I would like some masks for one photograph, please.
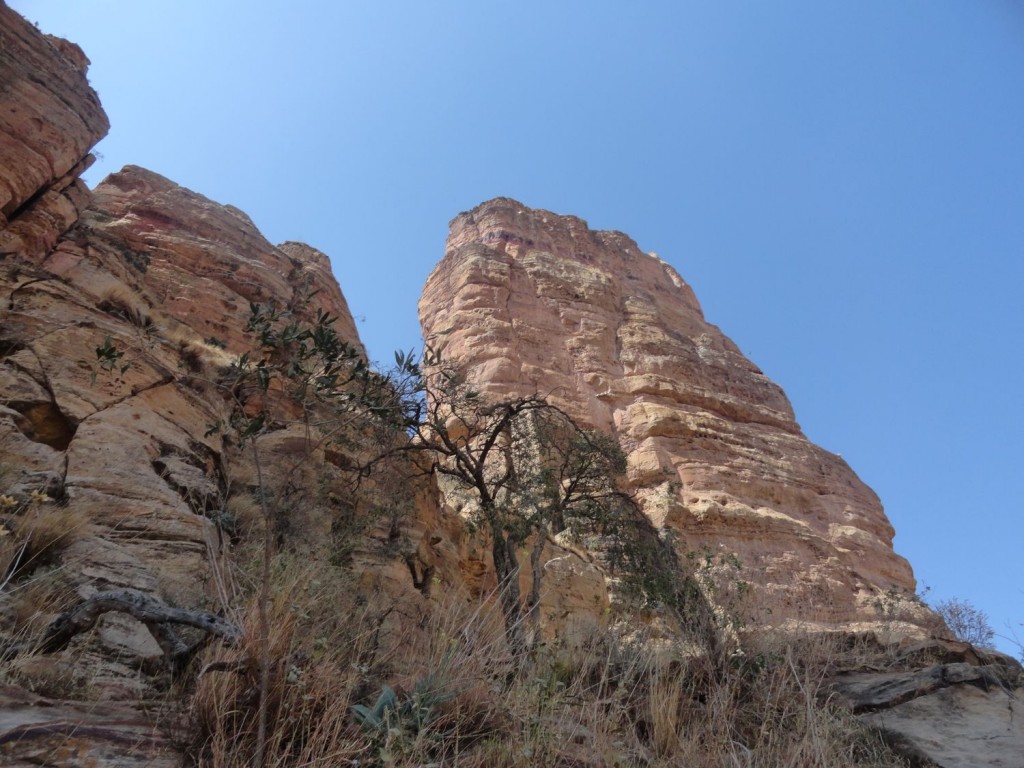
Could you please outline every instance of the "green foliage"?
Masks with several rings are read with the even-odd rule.
[[[436,719],[437,707],[456,697],[457,693],[432,674],[418,680],[412,693],[405,697],[400,697],[391,686],[384,685],[378,698],[372,708],[361,705],[353,705],[351,709],[356,721],[366,728],[383,736],[394,729],[414,735],[426,730]]]
[[[254,336],[254,349],[244,353],[233,363],[222,381],[223,386],[235,398],[236,406],[227,425],[222,421],[209,425],[206,436],[228,429],[244,444],[275,424],[283,415],[274,411],[274,404],[286,400],[304,412],[319,406],[333,407],[335,415],[372,410],[387,399],[382,388],[383,379],[369,368],[360,350],[340,338],[334,326],[338,318],[318,308],[311,322],[303,321],[298,311],[284,310],[251,302],[249,319],[246,330]],[[245,407],[251,399],[258,403],[256,408]]]
[[[467,495],[471,526],[489,535],[509,646],[516,653],[525,649],[524,619],[529,617],[535,644],[539,638],[539,609],[545,543],[555,535],[579,542],[598,555],[648,607],[663,606],[680,615],[692,610],[700,617],[690,623],[702,627],[701,635],[714,631],[711,613],[697,583],[684,576],[672,542],[655,531],[635,500],[621,488],[627,460],[614,435],[582,428],[567,413],[537,394],[494,401],[472,387],[460,370],[444,363],[437,352],[427,349],[422,371],[413,367],[409,355],[395,358],[405,369],[408,399],[404,409],[406,429],[414,440],[407,448],[426,456],[432,471],[449,479]],[[519,587],[522,548],[530,547],[531,590],[524,603]]]
[[[386,731],[389,727],[388,722],[392,714],[398,711],[398,699],[394,689],[389,686],[385,685],[373,707],[369,708],[363,705],[353,705],[351,709],[357,721],[369,729],[380,731]]]
[[[131,364],[120,362],[126,353],[117,347],[111,336],[107,335],[101,345],[95,347],[95,355],[99,369],[105,371],[111,375],[122,375],[130,368]],[[90,377],[91,384],[95,385],[97,372],[94,367]]]

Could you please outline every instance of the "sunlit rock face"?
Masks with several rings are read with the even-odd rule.
[[[734,577],[754,585],[748,607],[764,623],[792,622],[845,627],[894,617],[891,595],[914,595],[915,583],[909,564],[892,550],[893,530],[878,499],[841,458],[809,442],[801,432],[786,395],[717,328],[706,321],[693,291],[673,268],[620,232],[592,231],[582,219],[528,208],[510,199],[494,199],[452,220],[445,256],[429,276],[419,306],[425,340],[464,369],[482,391],[495,398],[539,392],[586,424],[615,432],[628,457],[628,480],[653,524],[675,535],[680,553],[707,552],[735,555],[742,565]],[[915,624],[928,617],[908,600],[896,600],[899,618]]]
[[[18,612],[38,610],[40,622],[98,591],[121,588],[140,590],[178,607],[220,609],[231,590],[230,541],[217,524],[231,483],[245,482],[244,463],[236,456],[229,474],[224,442],[209,426],[226,419],[232,405],[215,383],[224,366],[253,343],[245,331],[251,302],[293,308],[321,309],[338,318],[335,325],[343,339],[361,350],[355,326],[325,255],[299,242],[272,246],[240,210],[213,202],[143,168],[127,167],[90,191],[78,177],[91,163],[90,148],[107,132],[107,119],[85,77],[86,58],[75,45],[42,34],[0,2],[0,291],[4,302],[0,326],[0,493],[5,496],[0,529],[5,536],[40,516],[57,538],[49,562],[27,562],[17,574],[0,573],[0,638],[12,635]],[[109,614],[67,652],[14,659],[6,668],[0,699],[0,762],[6,764],[179,765],[182,758],[135,702],[155,695],[164,653],[142,623],[122,614]],[[29,692],[57,678],[92,701],[60,704]],[[279,431],[260,441],[269,456],[293,463],[285,449],[298,440]],[[379,557],[366,562],[367,581],[384,567]],[[391,589],[421,598],[405,577]],[[25,593],[36,584],[45,598],[35,604]],[[100,349],[118,355],[103,366]],[[385,572],[373,583],[391,584]]]
[[[37,257],[54,245],[58,236],[72,224],[88,198],[88,191],[78,177],[94,160],[88,151],[107,133],[110,124],[85,76],[88,60],[78,46],[59,38],[44,35],[0,2],[0,105],[0,254],[22,253]]]
[[[179,606],[208,607],[223,587],[226,541],[213,522],[227,491],[222,442],[209,426],[226,417],[230,405],[214,383],[224,364],[253,344],[244,331],[252,302],[299,308],[305,299],[338,318],[336,328],[345,340],[361,349],[355,327],[325,255],[300,243],[270,244],[240,210],[214,202],[141,168],[127,167],[90,192],[78,176],[91,162],[90,149],[107,131],[107,119],[85,77],[86,58],[75,45],[46,36],[0,4],[0,292],[5,297],[0,332],[0,492],[20,500],[44,493],[53,523],[62,533],[59,576],[64,591],[81,598],[111,588],[136,588]],[[149,681],[138,674],[139,658],[161,658],[162,651],[139,621],[112,615],[80,650],[79,666],[103,698],[115,700],[147,694]],[[105,348],[118,356],[105,366],[97,351]],[[24,522],[16,515],[3,521],[10,527]]]
[[[146,293],[146,303],[232,353],[243,351],[252,344],[245,331],[250,312],[250,302],[296,308],[311,304],[338,318],[335,327],[344,340],[362,350],[349,308],[332,274],[328,256],[305,244],[290,242],[275,246],[266,240],[249,217],[233,206],[216,203],[155,173],[135,166],[128,166],[100,182],[80,220],[41,264],[48,270],[103,293],[125,288]]]

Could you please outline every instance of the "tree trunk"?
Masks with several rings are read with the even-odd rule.
[[[498,526],[492,525],[492,553],[498,582],[499,594],[503,613],[506,638],[513,656],[518,656],[526,648],[523,634],[521,596],[519,584],[519,566],[515,540]]]
[[[530,592],[527,601],[527,610],[532,633],[531,644],[531,650],[535,650],[541,641],[540,622],[540,606],[541,588],[543,573],[543,563],[542,558],[548,532],[546,526],[542,524],[536,532],[536,538],[531,554],[531,564],[532,580]]]

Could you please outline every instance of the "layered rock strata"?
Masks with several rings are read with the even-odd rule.
[[[942,768],[986,768],[1018,765],[1024,752],[1024,725],[1016,710],[1024,689],[1024,675],[1017,661],[994,651],[974,648],[964,643],[931,640],[900,649],[883,649],[888,663],[867,669],[862,666],[839,671],[830,682],[834,701],[855,713],[862,722],[884,734],[913,765],[938,766]]]
[[[217,539],[207,515],[222,506],[226,482],[220,466],[220,436],[205,433],[226,414],[223,398],[209,383],[217,368],[252,345],[245,333],[250,301],[292,306],[305,294],[316,294],[316,305],[340,317],[340,329],[349,342],[359,345],[352,320],[324,255],[302,244],[270,245],[243,214],[187,191],[151,172],[130,167],[104,180],[77,221],[35,266],[25,260],[5,272],[9,305],[3,329],[6,412],[5,464],[27,474],[13,486],[48,485],[70,498],[69,510],[88,519],[90,533],[69,549],[69,570],[84,585],[151,589],[180,604],[194,603],[203,593]],[[119,356],[115,365],[104,367],[97,351],[105,347]]]
[[[419,307],[425,340],[462,368],[483,393],[496,399],[540,393],[589,426],[614,432],[628,456],[628,481],[655,527],[674,534],[681,554],[705,552],[735,555],[743,565],[734,577],[754,585],[757,619],[770,623],[796,621],[832,627],[848,627],[878,620],[881,612],[914,622],[928,617],[903,595],[912,596],[916,587],[909,564],[892,550],[893,531],[877,497],[839,456],[810,443],[800,430],[787,397],[719,329],[706,321],[693,291],[672,267],[619,232],[592,231],[578,218],[528,208],[510,199],[495,199],[452,220],[445,255],[427,280]]]
[[[32,615],[36,624],[98,591],[129,587],[181,607],[223,609],[233,599],[228,541],[223,518],[230,481],[247,488],[244,462],[229,479],[221,436],[209,430],[231,410],[216,381],[226,364],[253,345],[245,330],[251,302],[330,313],[343,340],[361,350],[355,326],[325,255],[301,243],[270,244],[240,210],[213,202],[142,168],[126,167],[90,192],[78,176],[91,162],[90,148],[107,132],[107,119],[85,77],[87,60],[74,44],[45,36],[0,3],[0,314],[0,545],[5,572],[0,573],[0,633],[5,643],[24,628],[18,616]],[[124,614],[109,614],[63,653],[5,659],[5,678],[69,701],[60,702],[7,685],[0,693],[0,751],[6,764],[177,764],[171,746],[133,702],[152,696],[164,670],[163,651],[145,625]],[[284,428],[261,440],[266,454],[292,462],[296,435]],[[19,555],[10,540],[43,541],[50,542],[39,555]],[[404,569],[403,586],[418,598]]]
[[[46,522],[57,554],[0,575],[0,635],[4,682],[0,689],[0,754],[5,765],[179,765],[178,747],[152,717],[152,697],[166,668],[161,649],[141,622],[111,613],[63,652],[10,654],[8,629],[50,619],[62,608],[100,590],[126,586],[189,608],[237,608],[224,515],[229,483],[244,496],[258,483],[249,464],[208,428],[231,409],[216,381],[230,361],[253,344],[244,331],[251,302],[324,310],[336,316],[341,338],[359,349],[357,331],[324,255],[300,242],[271,246],[246,216],[140,168],[127,167],[90,192],[79,178],[108,122],[84,76],[88,61],[76,45],[40,34],[0,2],[0,518],[0,552],[22,525]],[[803,439],[784,394],[703,318],[692,292],[672,269],[619,233],[591,232],[582,221],[496,200],[454,220],[447,254],[428,282],[421,311],[429,342],[465,365],[483,390],[494,397],[544,393],[586,424],[615,432],[630,457],[630,480],[653,524],[676,535],[680,550],[737,553],[745,564],[736,577],[754,583],[766,623],[789,619],[847,628],[883,616],[886,626],[926,618],[897,595],[914,587],[908,565],[891,551],[891,530],[875,497],[841,460]],[[903,740],[916,759],[946,766],[1002,765],[1021,752],[1020,727],[1011,710],[1020,693],[1020,667],[997,655],[941,644],[879,651],[888,661],[884,671],[854,666],[833,680],[835,696],[861,717]],[[375,613],[380,643],[413,644],[446,593],[460,586],[482,595],[496,586],[485,543],[467,534],[454,507],[440,504],[434,489],[397,473],[379,483],[393,517],[350,536],[353,602]],[[334,468],[346,460],[321,447],[310,451],[308,431],[283,424],[257,441],[267,465],[267,489],[284,480],[297,491],[300,532],[320,557],[332,533],[330,516],[350,501],[333,497]],[[547,549],[543,616],[557,631],[608,607],[608,585],[597,557],[554,541]]]
[[[29,254],[37,257],[54,246],[57,237],[75,221],[89,194],[79,176],[94,160],[88,151],[109,131],[109,123],[96,94],[85,78],[89,61],[78,46],[59,38],[44,35],[0,2],[0,29],[4,38],[0,50],[0,218],[0,254]]]

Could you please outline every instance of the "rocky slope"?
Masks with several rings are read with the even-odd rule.
[[[90,192],[79,177],[92,161],[89,149],[108,131],[107,119],[85,77],[87,61],[76,45],[44,35],[0,3],[0,297],[0,557],[0,633],[6,641],[26,630],[20,618],[31,613],[36,626],[72,603],[107,589],[132,588],[184,609],[223,608],[233,595],[229,534],[223,527],[228,495],[251,482],[252,468],[236,455],[228,473],[227,442],[209,426],[226,419],[231,407],[217,381],[227,364],[254,344],[245,331],[251,301],[286,308],[327,311],[341,339],[361,351],[358,333],[325,255],[302,243],[270,244],[242,211],[220,205],[139,167],[126,167]],[[62,654],[22,656],[5,665],[3,680],[29,688],[5,687],[0,695],[0,751],[6,764],[176,764],[180,759],[137,705],[160,691],[164,652],[147,625],[122,613],[110,613]],[[366,583],[392,583],[394,592],[418,597],[404,564],[368,558]],[[295,460],[300,442],[294,429],[282,428],[260,440],[261,449],[274,460],[267,473]],[[331,520],[325,515],[305,534],[323,541]],[[45,536],[51,544],[39,556],[19,544]],[[46,695],[88,699],[58,706]],[[310,461],[310,473],[325,461],[322,451]]]

